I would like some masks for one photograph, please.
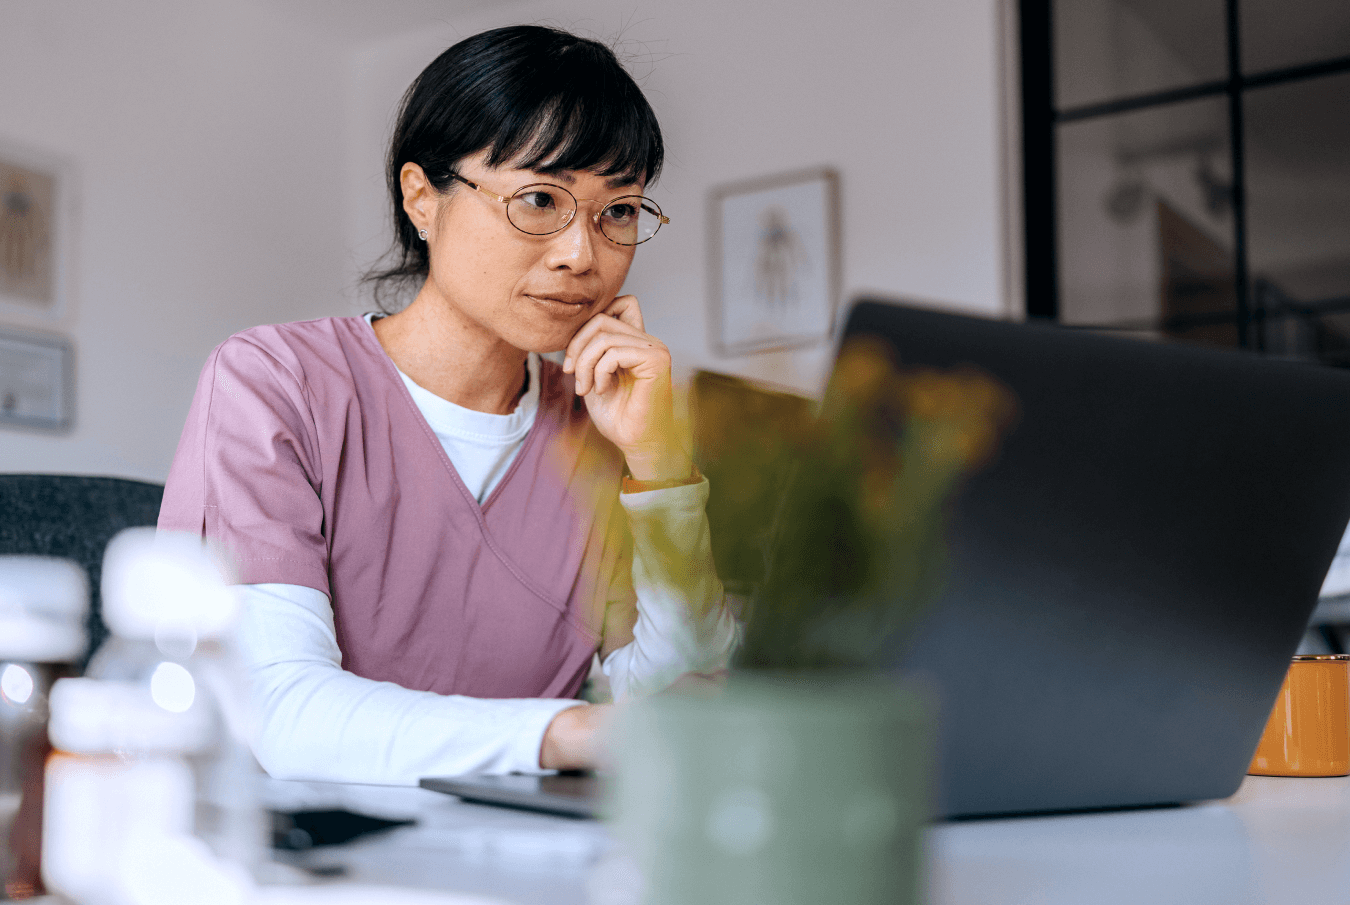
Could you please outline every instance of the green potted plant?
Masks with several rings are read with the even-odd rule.
[[[753,562],[744,540],[766,563],[753,594],[743,642],[726,686],[716,693],[662,696],[624,713],[615,800],[623,836],[641,866],[650,905],[729,903],[910,903],[921,899],[922,829],[928,812],[932,722],[924,697],[879,670],[882,657],[903,642],[941,582],[946,509],[962,478],[988,461],[1015,409],[1011,395],[991,378],[973,371],[906,370],[898,367],[883,344],[861,343],[843,349],[817,418],[723,444],[706,469],[715,489],[728,484],[748,499],[777,484],[770,513],[752,506],[740,509],[746,524],[721,525],[742,540],[736,557]],[[705,422],[730,425],[745,422],[731,410],[698,413]]]

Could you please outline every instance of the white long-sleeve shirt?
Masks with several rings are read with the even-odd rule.
[[[546,699],[482,699],[417,691],[343,671],[331,604],[324,592],[296,584],[245,585],[240,647],[251,678],[258,721],[253,746],[261,765],[277,778],[414,785],[421,776],[479,772],[537,772],[543,735],[557,713],[582,701]],[[633,575],[638,614],[631,642],[610,653],[601,664],[616,700],[660,690],[684,672],[724,668],[738,640],[738,624],[727,609],[713,566],[705,513],[708,485],[703,483],[621,496],[634,538]],[[534,421],[538,400],[538,360],[530,356],[528,390],[512,414],[496,415],[462,409],[402,377],[463,481],[481,503],[506,472]]]

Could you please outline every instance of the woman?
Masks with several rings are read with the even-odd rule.
[[[243,644],[261,717],[254,752],[275,777],[414,784],[424,774],[593,767],[604,709],[574,700],[597,653],[618,697],[660,690],[682,673],[724,666],[737,637],[711,564],[704,511],[707,489],[675,432],[669,351],[645,330],[637,298],[618,295],[636,250],[666,219],[643,193],[660,171],[663,149],[659,126],[639,89],[606,47],[553,29],[521,26],[488,31],[452,46],[421,74],[404,97],[386,172],[396,227],[397,265],[373,277],[381,303],[400,282],[419,286],[414,300],[397,313],[254,328],[225,341],[207,361],[167,485],[160,528],[201,532],[231,553],[247,591]],[[564,351],[561,368],[539,355]]]

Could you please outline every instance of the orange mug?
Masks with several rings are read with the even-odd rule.
[[[1280,776],[1341,776],[1350,774],[1350,656],[1340,655],[1294,656],[1249,769],[1250,774]]]

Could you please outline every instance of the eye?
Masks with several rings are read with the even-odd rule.
[[[541,212],[555,210],[558,206],[557,201],[552,193],[544,189],[530,189],[516,196],[516,201],[528,209]]]
[[[639,214],[639,208],[635,203],[627,202],[618,202],[607,207],[604,212],[604,216],[613,223],[626,224],[633,222]]]

